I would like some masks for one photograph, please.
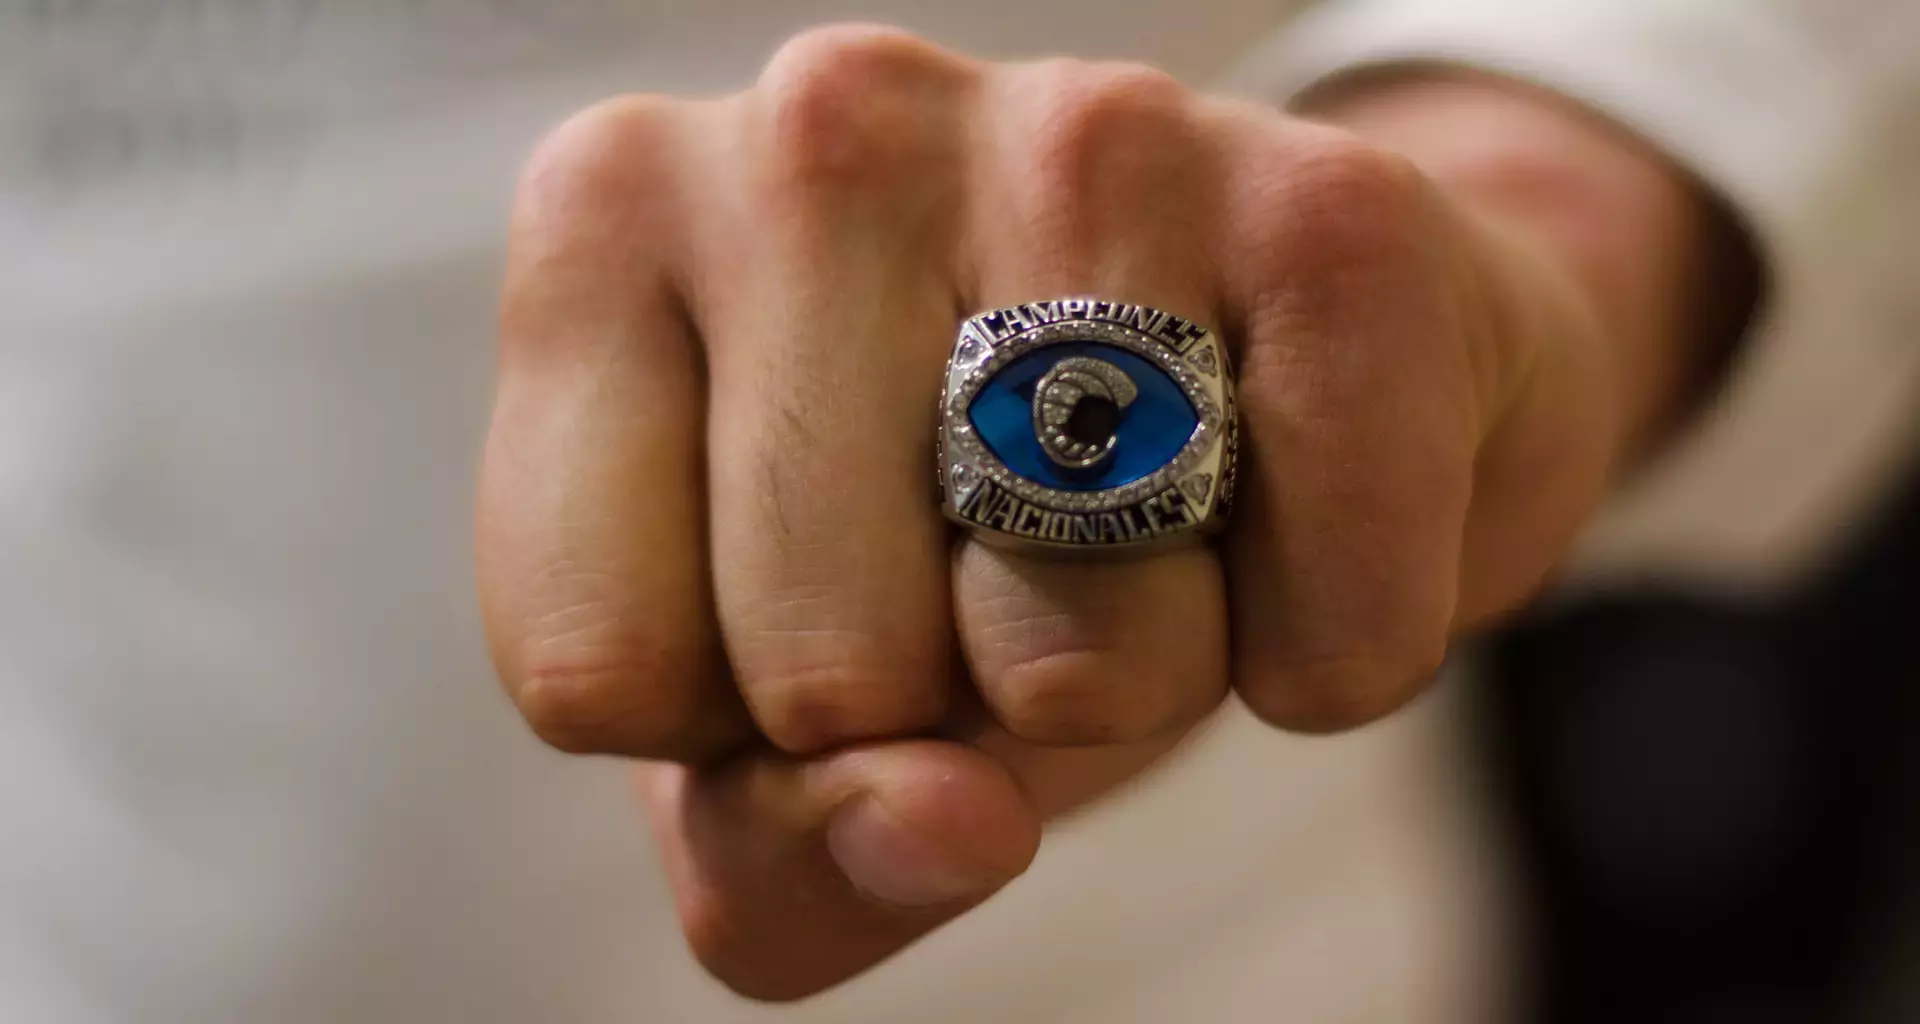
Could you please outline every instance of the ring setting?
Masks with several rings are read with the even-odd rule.
[[[1233,495],[1238,420],[1226,352],[1212,332],[1189,320],[1144,306],[1078,296],[981,312],[960,325],[941,398],[939,469],[944,514],[986,541],[1036,548],[1091,551],[1149,546],[1202,536],[1223,524]]]

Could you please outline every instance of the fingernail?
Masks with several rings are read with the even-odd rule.
[[[825,834],[829,851],[841,871],[858,890],[878,902],[905,907],[926,907],[983,895],[999,885],[1002,880],[983,876],[981,868],[905,824],[870,797],[853,798],[835,812]]]

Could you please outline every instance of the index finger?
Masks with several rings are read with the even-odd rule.
[[[523,182],[514,219],[502,308],[498,394],[480,485],[477,535],[482,612],[501,679],[538,735],[562,750],[697,760],[727,748],[749,733],[747,717],[726,675],[712,608],[704,532],[704,382],[698,354],[667,272],[675,236],[675,160],[682,107],[664,100],[628,98],[589,109],[558,129],[536,153]]]

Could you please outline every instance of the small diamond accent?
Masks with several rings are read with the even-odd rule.
[[[1182,488],[1195,502],[1204,503],[1213,489],[1213,474],[1199,474],[1183,482]]]
[[[951,473],[951,477],[955,494],[961,494],[970,492],[979,479],[979,474],[973,466],[965,464],[954,465]]]
[[[1218,371],[1218,363],[1215,350],[1212,346],[1206,346],[1189,359],[1199,369],[1210,376],[1216,375]]]
[[[983,354],[983,346],[976,340],[968,338],[959,345],[956,355],[957,362],[970,363],[977,361]]]

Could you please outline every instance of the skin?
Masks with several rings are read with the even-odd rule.
[[[691,949],[721,981],[756,999],[796,999],[849,978],[986,898],[1028,866],[1047,820],[1130,779],[1167,753],[1231,693],[1277,728],[1318,733],[1351,729],[1393,712],[1419,693],[1457,635],[1521,603],[1549,573],[1617,470],[1658,442],[1711,347],[1697,302],[1713,251],[1713,215],[1680,176],[1620,132],[1557,100],[1502,81],[1428,71],[1343,83],[1314,99],[1313,121],[1197,93],[1146,67],[1067,61],[983,64],[890,29],[843,27],[809,32],[783,47],[751,90],[716,101],[624,96],[586,110],[556,129],[530,160],[514,212],[502,311],[499,390],[478,503],[482,609],[499,675],[535,732],[564,751],[634,758]],[[1245,439],[1241,506],[1223,543],[1121,562],[1054,561],[986,547],[951,533],[931,498],[931,444],[940,376],[958,319],[982,307],[1086,292],[1167,309],[1220,327],[1238,366]]]

